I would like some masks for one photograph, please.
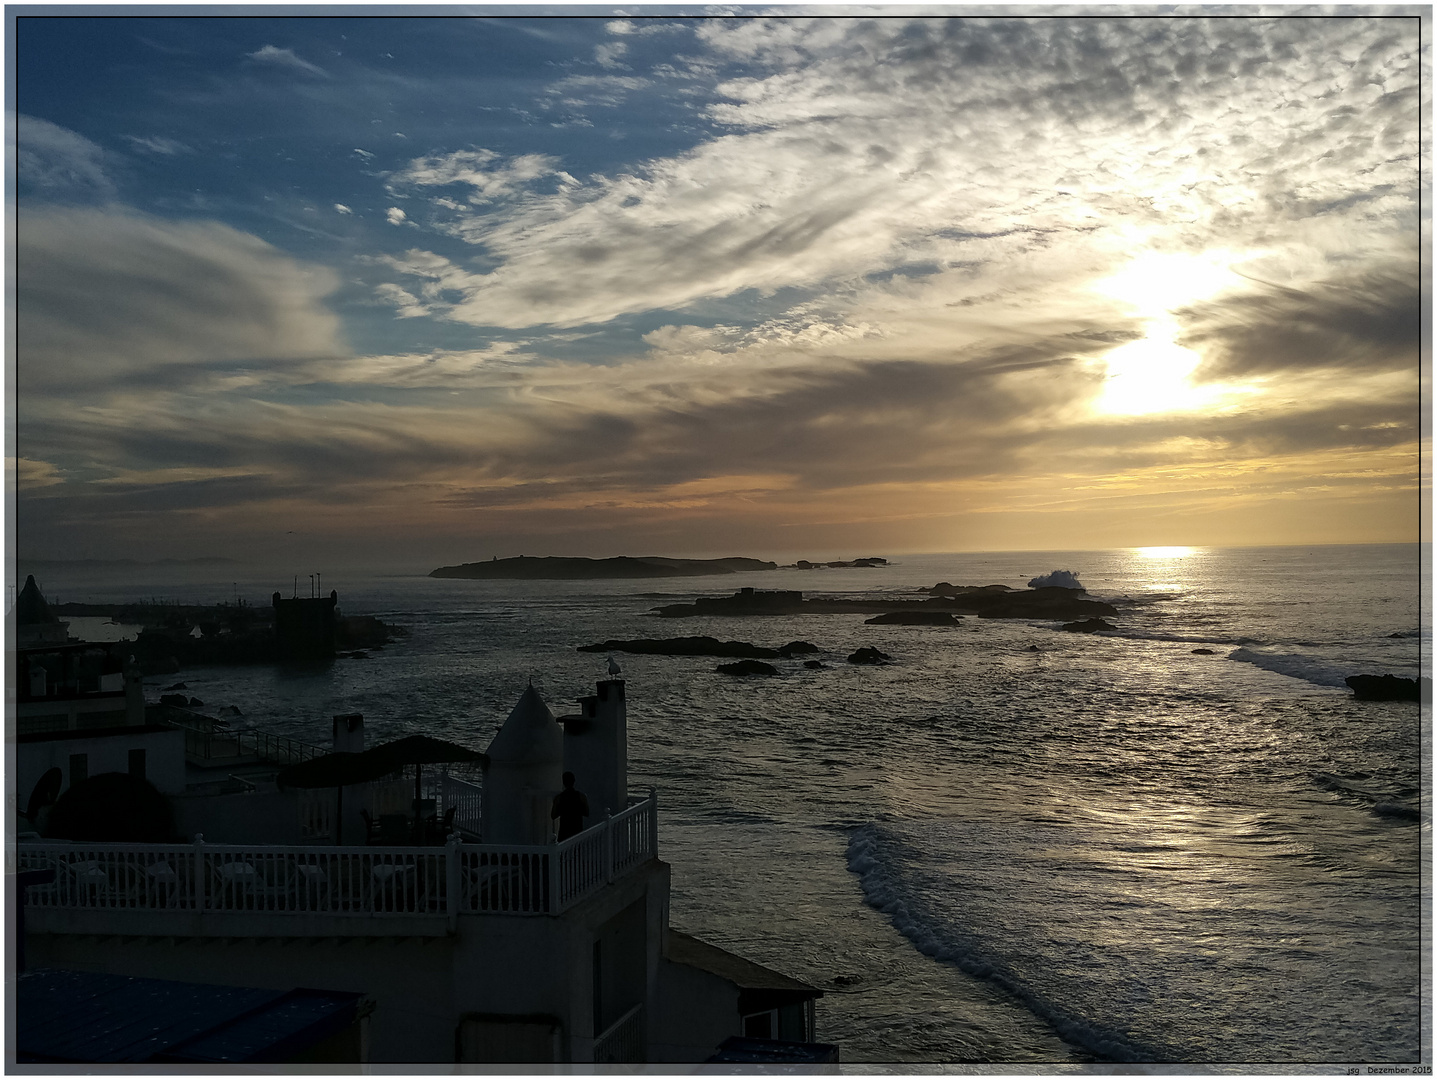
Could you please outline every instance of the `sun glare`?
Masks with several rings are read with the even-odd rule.
[[[1177,309],[1212,296],[1234,282],[1232,266],[1251,257],[1249,253],[1235,253],[1223,249],[1199,254],[1146,252],[1134,258],[1120,271],[1095,283],[1095,290],[1132,306],[1139,317],[1162,319]]]
[[[1220,250],[1197,255],[1149,252],[1139,255],[1120,271],[1093,284],[1096,291],[1129,305],[1137,316],[1145,320],[1144,337],[1115,348],[1101,358],[1106,368],[1105,386],[1093,405],[1097,411],[1110,414],[1135,415],[1199,410],[1211,405],[1226,392],[1217,386],[1194,387],[1190,376],[1203,359],[1194,351],[1177,344],[1180,328],[1173,314],[1179,308],[1213,296],[1233,282],[1232,264],[1249,256]]]
[[[1149,547],[1141,547],[1133,549],[1134,554],[1144,559],[1159,560],[1181,559],[1197,553],[1199,548],[1183,546],[1153,546]]]

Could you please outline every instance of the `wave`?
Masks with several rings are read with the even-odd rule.
[[[1061,1038],[1112,1061],[1133,1062],[1163,1060],[1162,1053],[1085,1017],[1075,1014],[1043,997],[1005,967],[1000,958],[985,957],[977,944],[958,945],[944,938],[931,917],[925,917],[920,900],[909,892],[884,857],[884,842],[877,827],[870,822],[852,832],[847,852],[848,867],[858,878],[866,903],[888,916],[893,925],[923,954],[941,962],[952,964],[966,973],[995,984],[1022,1002],[1032,1013],[1049,1024]]]
[[[1305,681],[1320,686],[1347,690],[1345,679],[1352,672],[1350,668],[1339,668],[1323,658],[1297,653],[1269,653],[1243,647],[1229,654],[1228,659],[1251,664],[1261,669]]]
[[[1315,773],[1312,781],[1322,789],[1357,799],[1369,804],[1371,812],[1379,816],[1416,820],[1421,818],[1420,806],[1408,797],[1414,794],[1410,788],[1393,790],[1390,786],[1384,790],[1379,782],[1366,774],[1352,774],[1340,776],[1329,773]]]
[[[1133,640],[1168,642],[1180,644],[1209,645],[1218,645],[1228,647],[1242,647],[1261,643],[1250,638],[1239,636],[1210,636],[1149,631],[1119,629],[1103,636]]]

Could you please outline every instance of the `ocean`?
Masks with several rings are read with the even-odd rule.
[[[324,571],[346,614],[374,613],[410,632],[391,646],[307,675],[256,668],[197,668],[146,681],[152,699],[177,677],[210,708],[238,705],[247,724],[326,745],[332,714],[362,711],[371,742],[419,731],[484,748],[530,678],[558,714],[602,677],[608,657],[575,648],[612,638],[708,635],[773,647],[798,639],[818,645],[822,670],[779,659],[779,676],[740,678],[715,673],[719,658],[616,655],[627,681],[631,789],[657,789],[661,856],[673,866],[672,924],[819,987],[818,1038],[841,1044],[846,1063],[1001,1063],[1039,1067],[1115,1062],[1290,1066],[1414,1062],[1430,1040],[1421,982],[1422,914],[1432,903],[1420,866],[1431,845],[1425,706],[1355,700],[1342,681],[1353,673],[1417,675],[1432,653],[1422,605],[1430,548],[1400,545],[907,555],[874,569],[783,570],[715,578],[576,582],[473,582],[394,573]],[[956,627],[868,626],[859,614],[658,620],[653,607],[750,586],[823,596],[909,598],[938,582],[1019,586],[1056,569],[1075,571],[1091,596],[1117,605],[1113,634],[1065,634],[1052,622],[966,618]],[[40,580],[51,600],[247,600],[259,604],[293,577],[218,569],[190,580],[118,581],[49,566]],[[889,667],[848,665],[846,655],[869,644],[894,657]]]

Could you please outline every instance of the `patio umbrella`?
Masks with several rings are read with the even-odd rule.
[[[311,759],[282,770],[275,779],[279,788],[320,788],[333,787],[337,789],[336,828],[335,844],[342,845],[342,797],[344,787],[377,779],[396,771],[397,767],[384,767],[383,762],[367,758],[367,753],[338,752]]]
[[[443,740],[424,735],[413,735],[371,748],[359,756],[369,759],[378,767],[384,769],[379,775],[387,775],[411,764],[416,765],[415,790],[416,810],[421,798],[421,770],[423,764],[441,764],[467,762],[485,762],[489,760],[486,754]]]
[[[415,793],[416,809],[421,796],[421,768],[423,764],[470,762],[487,762],[487,755],[450,742],[424,735],[414,735],[373,747],[360,753],[334,753],[292,766],[278,774],[278,786],[310,788],[336,787],[339,792],[338,814],[342,815],[342,787],[378,779],[400,771],[407,765],[416,765]],[[337,828],[336,843],[341,841]]]

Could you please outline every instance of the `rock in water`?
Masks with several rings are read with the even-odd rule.
[[[1371,701],[1415,701],[1431,699],[1431,678],[1411,679],[1387,674],[1382,676],[1364,675],[1349,676],[1344,681],[1353,690],[1355,699]]]
[[[818,652],[819,648],[811,643],[799,640],[787,643],[778,649],[778,656],[785,658],[792,658],[798,655],[804,655]]]
[[[719,673],[742,676],[757,675],[770,676],[778,674],[777,669],[770,665],[757,660],[745,659],[733,663],[718,665],[715,670]]]
[[[864,621],[868,625],[923,625],[952,626],[957,625],[957,619],[951,613],[939,611],[897,611],[878,615]]]
[[[643,639],[621,640],[613,639],[600,643],[578,647],[577,652],[619,652],[679,656],[697,656],[702,655],[741,658],[771,658],[781,655],[780,651],[756,646],[746,642],[730,641],[720,641],[711,637],[682,637],[666,639]]]
[[[1214,650],[1206,648],[1199,648],[1191,650],[1192,655],[1215,655]]]
[[[1113,631],[1117,628],[1100,618],[1095,617],[1086,620],[1064,624],[1061,629],[1068,632],[1087,633],[1095,633],[1101,631]]]
[[[846,661],[852,664],[861,664],[882,665],[891,662],[892,657],[873,647],[862,647],[850,655]]]

